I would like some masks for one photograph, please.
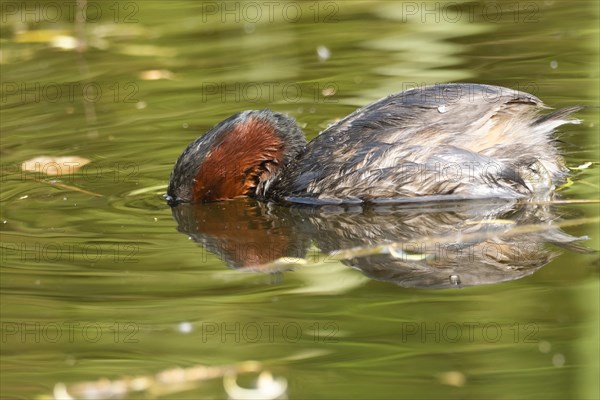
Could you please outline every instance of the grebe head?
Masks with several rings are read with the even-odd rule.
[[[182,202],[206,202],[230,199],[241,196],[251,196],[261,198],[283,167],[296,157],[303,150],[306,143],[304,135],[294,120],[286,115],[265,110],[251,110],[236,114],[218,124],[189,145],[179,157],[171,174],[166,199],[172,205]]]

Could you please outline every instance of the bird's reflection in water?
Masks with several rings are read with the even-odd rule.
[[[344,264],[360,270],[369,278],[390,282],[406,287],[446,288],[488,284],[519,279],[533,273],[545,265],[557,255],[556,246],[578,251],[586,251],[578,242],[583,239],[569,235],[556,226],[557,216],[545,205],[498,201],[494,204],[470,201],[439,204],[409,204],[368,208],[332,206],[320,207],[289,207],[258,202],[248,199],[205,204],[182,204],[172,209],[179,231],[189,236],[209,251],[217,255],[232,268],[249,268],[256,269],[282,258],[305,258],[312,243],[324,253],[333,254]]]

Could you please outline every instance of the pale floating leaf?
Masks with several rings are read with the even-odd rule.
[[[120,53],[131,56],[152,57],[161,57],[172,58],[177,56],[177,51],[172,48],[163,47],[151,45],[137,45],[133,44],[120,47],[119,50]]]
[[[76,156],[54,157],[50,156],[39,156],[23,162],[20,168],[25,171],[40,173],[51,176],[62,176],[71,174],[87,164],[91,162],[91,160],[82,157]]]
[[[287,392],[287,380],[281,377],[277,378],[273,378],[272,374],[268,371],[262,371],[257,380],[255,388],[242,388],[237,383],[237,374],[233,373],[225,375],[223,383],[225,390],[231,399],[238,400],[252,400],[256,399],[273,400],[281,397]]]
[[[16,43],[52,43],[57,37],[64,36],[69,36],[70,31],[62,30],[53,30],[50,29],[46,30],[33,30],[20,32],[16,33],[15,38]]]
[[[65,384],[59,382],[55,384],[53,392],[53,398],[57,400],[76,400],[71,396],[70,396],[68,392]]]
[[[174,75],[171,71],[163,69],[159,69],[161,70],[150,70],[142,71],[139,75],[140,79],[145,80],[159,80],[163,79],[170,80],[174,79]]]
[[[50,43],[51,46],[57,48],[64,50],[73,50],[78,48],[79,44],[78,40],[75,37],[66,35],[58,35],[53,38]]]
[[[466,381],[466,377],[462,372],[456,371],[449,371],[443,373],[438,376],[438,379],[441,384],[457,387],[461,387],[465,385]]]

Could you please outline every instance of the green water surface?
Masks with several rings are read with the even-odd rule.
[[[47,1],[3,2],[0,61],[2,79],[1,124],[2,185],[0,227],[2,245],[1,278],[2,357],[1,398],[30,398],[51,393],[55,384],[152,374],[177,366],[233,364],[257,359],[276,375],[287,378],[289,399],[322,398],[595,399],[599,398],[599,255],[564,252],[531,276],[510,282],[453,290],[409,289],[373,280],[337,261],[325,261],[277,275],[234,271],[180,232],[162,196],[174,161],[185,146],[212,125],[238,111],[268,107],[294,116],[310,139],[331,122],[380,97],[415,86],[456,81],[494,84],[531,92],[553,108],[576,104],[599,107],[599,7],[596,1],[451,2],[337,1],[270,2],[88,1],[88,22],[76,22],[77,6]],[[598,200],[598,108],[588,108],[577,114],[585,122],[561,128],[561,144],[570,168],[591,162],[562,193],[562,200]],[[563,204],[556,209],[562,218],[590,221],[563,229],[571,235],[591,237],[584,245],[598,250],[598,204]],[[21,163],[38,156],[79,156],[92,161],[78,172],[51,177],[39,172],[21,172]],[[217,379],[170,398],[225,398],[222,382]],[[72,48],[76,38],[83,39],[86,48]]]

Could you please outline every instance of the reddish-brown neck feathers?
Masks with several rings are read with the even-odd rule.
[[[284,144],[273,126],[269,122],[252,118],[236,125],[225,135],[220,143],[206,155],[195,176],[192,193],[194,202],[204,202],[222,200],[247,195],[254,194],[259,183],[265,181],[274,174],[283,162],[284,152]]]

